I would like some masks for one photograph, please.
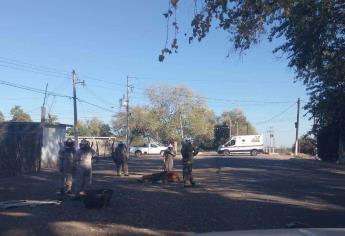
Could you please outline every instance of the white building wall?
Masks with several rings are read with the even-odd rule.
[[[66,135],[66,127],[64,126],[57,126],[55,127],[44,127],[43,130],[42,144],[41,163],[41,167],[46,168],[56,168],[58,163],[58,153],[60,149],[63,145]]]

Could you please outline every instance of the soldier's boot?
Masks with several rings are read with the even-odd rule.
[[[128,169],[128,163],[126,162],[124,162],[122,166],[122,171],[123,171],[125,176],[129,176]]]
[[[63,195],[62,196],[66,194],[64,193],[66,193],[64,188],[61,188],[59,192],[59,195]]]

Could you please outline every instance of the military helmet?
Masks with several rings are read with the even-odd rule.
[[[88,140],[84,139],[82,139],[79,145],[80,145],[80,148],[86,148],[90,147],[90,142]]]
[[[65,141],[64,145],[65,143],[65,147],[74,147],[74,141],[70,138],[69,138]]]
[[[183,140],[183,143],[187,144],[188,143],[194,144],[192,143],[194,142],[193,138],[189,137],[185,137]]]

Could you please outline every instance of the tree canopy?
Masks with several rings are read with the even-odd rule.
[[[5,120],[3,113],[0,111],[0,122],[4,122]]]
[[[238,130],[238,135],[244,135],[248,134],[249,135],[256,134],[256,130],[252,125],[247,119],[243,111],[239,109],[235,109],[228,111],[224,111],[218,119],[218,123],[221,124],[229,126],[231,120],[232,135],[237,135],[237,128]]]
[[[47,123],[47,124],[54,125],[52,124],[57,124],[58,122],[58,117],[59,116],[55,115],[48,114]]]
[[[195,0],[195,14],[191,22],[191,32],[188,39],[190,43],[196,39],[200,41],[205,38],[212,28],[223,30],[227,32],[230,43],[235,50],[242,52],[248,49],[254,44],[258,43],[264,34],[271,41],[280,37],[281,45],[274,49],[273,53],[282,53],[289,61],[289,66],[295,70],[297,80],[302,80],[310,96],[308,104],[304,108],[317,120],[313,130],[315,134],[326,127],[335,125],[341,133],[345,133],[345,11],[345,2],[341,0],[328,0],[320,1],[298,0],[256,1],[248,0]],[[171,45],[163,48],[158,60],[163,61],[166,55],[177,51],[177,33],[179,29],[176,14],[179,4],[178,0],[170,0],[169,9],[164,15],[168,22],[170,18],[175,17],[170,26],[175,30],[175,36],[171,39]],[[201,3],[199,10],[197,3]]]
[[[91,120],[82,121],[78,121],[77,126],[78,134],[81,136],[89,136],[100,137],[98,136],[108,137],[113,135],[111,131],[111,127],[107,124],[100,120],[96,118],[92,118]],[[72,136],[73,134],[74,136],[74,129],[70,127],[67,131],[67,134]]]
[[[10,111],[10,112],[12,116],[12,120],[10,121],[19,122],[31,122],[32,120],[29,114],[25,113],[23,109],[19,106],[15,105]]]
[[[255,128],[249,123],[242,110],[236,109],[223,113],[220,117],[216,117],[212,110],[208,108],[205,98],[199,95],[190,88],[183,86],[172,86],[160,84],[149,87],[146,91],[146,95],[149,100],[149,104],[142,106],[137,106],[130,108],[129,126],[130,128],[130,141],[136,143],[140,143],[152,139],[156,141],[164,143],[173,141],[180,142],[183,137],[191,137],[203,148],[212,148],[214,145],[214,129],[216,124],[227,124],[229,117],[232,119],[233,129],[238,123],[239,134],[247,134],[247,124],[249,134],[256,134]],[[126,134],[126,127],[127,121],[126,112],[119,112],[114,116],[113,123],[113,127],[116,135],[124,137]]]
[[[201,97],[188,87],[180,86],[157,85],[147,89],[146,93],[150,101],[150,105],[153,111],[155,119],[159,122],[158,135],[162,140],[169,140],[180,141],[182,137],[193,137],[197,140],[204,141],[209,140],[213,138],[213,127],[215,118],[213,112],[208,107],[204,98]]]

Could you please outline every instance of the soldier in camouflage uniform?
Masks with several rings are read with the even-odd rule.
[[[128,159],[127,154],[128,156],[128,151],[126,146],[124,143],[120,142],[117,146],[112,154],[113,161],[115,162],[116,166],[117,176],[121,176],[123,174],[126,176],[128,176]]]
[[[58,152],[59,164],[59,169],[61,173],[61,187],[60,194],[63,195],[67,193],[71,193],[72,190],[73,176],[75,168],[75,156],[76,152],[74,142],[73,140],[69,138],[64,143],[64,147],[60,149],[59,154]]]
[[[85,190],[88,185],[91,185],[92,181],[92,159],[96,157],[96,153],[90,146],[90,142],[85,139],[83,139],[80,143],[80,147],[76,154],[76,198],[79,198],[81,193]]]
[[[196,183],[195,182],[193,178],[192,171],[193,158],[197,155],[198,151],[197,150],[194,146],[191,139],[187,139],[182,142],[182,149],[181,149],[183,168],[183,175],[184,187],[188,187],[189,186],[188,183],[189,182],[191,186],[195,186]]]

